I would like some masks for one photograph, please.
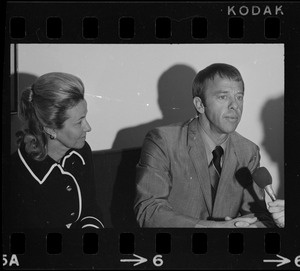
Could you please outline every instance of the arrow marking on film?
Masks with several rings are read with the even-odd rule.
[[[263,260],[263,262],[278,262],[277,266],[275,267],[277,267],[287,264],[291,262],[288,258],[278,255],[275,255],[280,258],[282,259],[273,259]]]
[[[138,255],[134,254],[132,255],[137,258],[135,259],[122,259],[119,261],[124,262],[135,262],[134,266],[147,262],[147,259]]]

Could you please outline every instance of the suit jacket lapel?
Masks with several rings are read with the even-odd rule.
[[[212,201],[211,188],[210,177],[208,168],[208,164],[206,154],[205,147],[203,143],[202,139],[198,131],[198,118],[197,118],[190,122],[188,129],[188,141],[189,153],[191,160],[193,164],[199,180],[201,186],[201,190],[204,198],[209,215],[211,216],[212,212]]]

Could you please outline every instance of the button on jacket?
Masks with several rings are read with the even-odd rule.
[[[94,177],[94,168],[91,149],[87,142],[80,150],[70,149],[64,156],[59,163],[55,161],[48,155],[43,161],[35,161],[27,154],[23,145],[11,156],[10,181],[10,206],[11,228],[84,228],[88,227],[97,228],[104,228],[100,216],[100,210],[97,204],[96,199]]]

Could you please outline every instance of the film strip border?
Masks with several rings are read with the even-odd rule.
[[[50,232],[45,235],[45,246],[47,254],[61,254],[62,252],[63,235],[60,233]],[[208,243],[207,234],[203,232],[193,232],[190,240],[191,244],[190,251],[195,254],[206,254],[208,251]],[[88,232],[83,234],[82,235],[82,252],[86,254],[97,254],[99,251],[99,237],[97,232]],[[244,251],[244,235],[240,232],[229,232],[227,241],[228,245],[227,249],[230,254],[242,254]],[[160,232],[155,234],[155,251],[159,254],[167,254],[171,253],[172,234],[165,232]],[[135,246],[135,234],[131,232],[123,232],[119,234],[119,252],[123,254],[132,254],[136,253]],[[26,248],[26,233],[12,233],[10,236],[10,254],[23,254],[27,253]],[[264,236],[264,241],[265,252],[269,254],[276,254],[280,253],[280,234],[276,232],[267,232]]]
[[[150,229],[136,232],[107,230],[99,232],[69,232],[57,233],[53,232],[15,233],[9,236],[10,254],[5,254],[6,263],[7,267],[40,268],[82,268],[86,269],[93,268],[98,269],[112,267],[128,269],[139,265],[144,268],[151,268],[160,267],[189,269],[195,267],[199,269],[208,268],[237,268],[242,269],[273,268],[277,265],[286,265],[293,269],[300,266],[300,257],[296,251],[288,256],[282,255],[281,244],[285,236],[276,232],[260,231],[255,233],[256,238],[242,230],[238,232],[234,231],[216,231],[196,232],[189,230],[182,234],[181,230],[168,229],[160,230]]]
[[[96,40],[101,42],[101,37],[99,37],[99,19],[93,16],[82,18],[82,38],[91,41]],[[136,25],[134,17],[121,17],[118,21],[118,32],[120,40],[131,40],[135,38],[136,34]],[[46,18],[46,36],[48,40],[60,40],[63,36],[63,20],[59,17],[54,16]],[[229,39],[242,39],[244,36],[245,25],[244,18],[240,17],[230,17],[227,22],[227,31]],[[160,17],[155,19],[155,37],[158,39],[170,39],[172,36],[172,20],[168,17]],[[208,22],[206,17],[194,17],[191,21],[191,35],[193,39],[206,39],[208,36]],[[12,17],[10,20],[10,37],[15,40],[22,39],[26,39],[26,21],[24,17]],[[277,40],[280,36],[280,18],[276,17],[267,17],[264,21],[264,35],[266,39],[270,39]]]
[[[293,149],[290,142],[298,142],[297,131],[298,101],[295,97],[300,69],[299,65],[300,27],[299,17],[300,11],[300,3],[268,2],[228,2],[218,3],[184,2],[174,3],[92,2],[33,3],[9,2],[7,6],[5,46],[14,43],[169,43],[285,43],[286,80],[285,107],[285,154],[291,154]],[[100,232],[78,233],[71,232],[55,233],[47,233],[42,231],[19,233],[2,232],[3,251],[8,253],[3,255],[3,265],[7,268],[84,268],[115,268],[130,269],[134,267],[151,268],[155,267],[185,269],[193,268],[202,269],[216,268],[247,269],[273,269],[277,267],[292,269],[299,269],[300,242],[299,237],[299,219],[293,206],[299,206],[299,198],[295,192],[300,190],[299,167],[291,155],[286,155],[285,178],[289,184],[284,195],[288,200],[286,204],[287,223],[285,229],[229,230],[223,229],[202,231],[190,229],[160,229],[126,230],[106,229]],[[6,82],[9,86],[9,68],[4,71]],[[9,98],[5,96],[2,103],[9,104]],[[5,63],[9,63],[9,54],[5,54]],[[137,265],[139,257],[147,260]],[[8,114],[4,109],[3,115]]]
[[[176,3],[138,3],[115,3],[90,3],[74,2],[72,3],[35,3],[30,5],[23,3],[12,5],[8,4],[8,12],[13,15],[7,18],[9,27],[9,37],[11,42],[63,42],[102,43],[121,42],[144,43],[150,42],[163,43],[189,43],[222,42],[226,41],[237,42],[282,42],[290,33],[291,29],[286,29],[284,24],[286,8],[283,4],[260,4],[214,3],[186,3],[182,2]]]

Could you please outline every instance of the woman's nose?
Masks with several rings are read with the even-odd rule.
[[[92,130],[90,125],[89,124],[87,120],[85,120],[84,131],[86,132],[90,132]]]

